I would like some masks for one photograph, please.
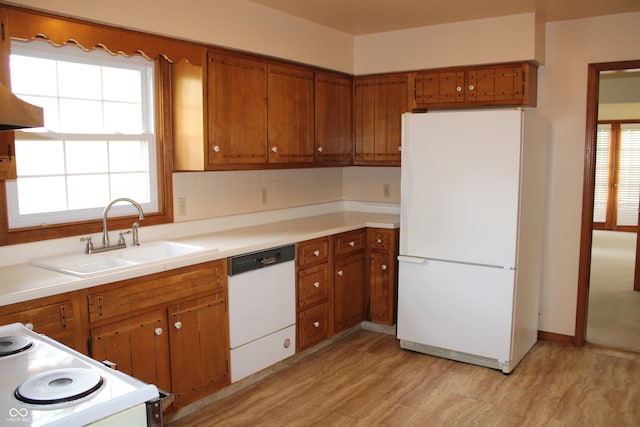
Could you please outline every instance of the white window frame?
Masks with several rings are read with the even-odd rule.
[[[61,49],[41,41],[24,42],[11,40],[11,53],[32,56],[38,56],[46,58],[77,61],[90,64],[112,66],[139,70],[143,72],[145,84],[142,85],[142,101],[145,128],[142,133],[131,134],[113,133],[88,134],[55,132],[42,128],[26,131],[16,131],[16,144],[21,139],[50,139],[67,141],[80,140],[84,141],[95,140],[106,141],[129,140],[146,140],[148,145],[149,201],[140,203],[146,214],[159,212],[157,146],[154,118],[154,63],[141,57],[125,57],[121,55],[112,55],[103,51],[85,51],[75,46],[66,46]],[[103,209],[111,200],[106,200],[103,206],[93,208],[20,215],[18,203],[18,182],[15,180],[6,182],[7,198],[7,212],[9,229],[55,224],[61,224],[102,218]],[[132,205],[115,205],[110,212],[109,217],[136,215],[137,211]],[[114,197],[125,197],[128,195],[118,195]]]

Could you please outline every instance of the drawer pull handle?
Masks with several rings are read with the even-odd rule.
[[[320,284],[320,283],[316,281],[316,282],[313,283],[313,285],[315,288],[319,288]]]
[[[318,152],[322,153],[323,151],[323,147],[321,146],[320,145],[317,149]]]
[[[155,328],[154,332],[156,336],[158,336],[162,335],[163,331],[163,329],[159,327],[157,328]]]
[[[457,86],[456,88],[456,92],[460,92],[462,91],[462,87],[461,86]]]
[[[275,146],[271,148],[271,150],[273,153],[277,153],[278,151],[278,150],[277,146]]]
[[[178,321],[174,323],[174,327],[177,329],[181,329],[183,325],[182,326],[182,322]]]
[[[381,238],[379,238],[376,240],[377,244],[382,244],[382,242],[383,242]]]
[[[313,323],[314,327],[318,328],[320,325],[321,324],[317,321],[316,321],[314,322]]]
[[[34,327],[33,323],[27,323],[23,325],[26,326],[24,327],[30,330],[33,330],[34,328]]]
[[[381,269],[384,271],[388,270],[387,269],[387,265],[383,264],[382,263]]]
[[[221,148],[220,150],[220,146],[216,145],[213,147],[213,151],[217,153],[220,152]]]
[[[355,246],[355,242],[354,241],[350,241],[349,244],[350,247],[354,247]]]
[[[315,257],[316,255],[316,257],[320,256],[320,252],[319,250],[315,250],[313,253]]]
[[[340,270],[337,272],[338,276],[343,276],[343,272],[344,271]]]
[[[468,89],[471,91],[473,91],[475,89],[474,85],[469,85]]]

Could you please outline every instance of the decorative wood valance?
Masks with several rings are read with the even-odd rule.
[[[56,45],[73,44],[86,50],[99,49],[105,50],[112,54],[122,54],[126,56],[141,55],[153,61],[161,56],[165,58],[172,63],[185,59],[194,65],[202,66],[206,59],[206,48],[199,44],[157,35],[100,24],[7,6],[8,21],[5,30],[11,38],[22,40],[46,40]]]

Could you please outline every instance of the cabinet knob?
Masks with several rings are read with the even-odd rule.
[[[315,250],[313,253],[315,257],[316,255],[316,257],[320,256],[320,252],[319,250]]]
[[[30,330],[33,330],[34,328],[34,327],[33,323],[27,323],[23,325],[25,326],[24,327]]]
[[[379,237],[376,241],[377,244],[382,244],[383,240],[380,238]]]
[[[355,246],[355,242],[354,241],[350,241],[349,244],[350,247],[354,247]]]
[[[317,149],[318,152],[322,153],[323,151],[323,147],[321,146],[320,145]]]
[[[457,86],[456,88],[456,92],[460,92],[462,91],[462,87],[461,86]]]
[[[474,85],[469,85],[469,88],[468,86],[469,91],[473,91],[475,89]]]
[[[271,151],[274,153],[276,153],[278,150],[279,149],[275,146],[271,148]]]
[[[386,266],[388,265],[382,264],[381,267],[382,270],[385,271],[386,271],[388,267]]]
[[[316,282],[313,283],[313,285],[315,288],[319,288],[320,284],[320,283],[316,281]]]
[[[285,348],[289,348],[291,344],[291,340],[288,338],[287,337],[284,341],[283,346]]]
[[[321,324],[317,321],[316,321],[314,322],[313,323],[314,327],[318,328],[320,325]]]
[[[221,150],[219,145],[216,145],[213,147],[213,151],[217,153],[221,151],[219,150]]]
[[[397,148],[398,152],[401,152],[402,150],[402,146],[398,146]]]
[[[181,329],[182,327],[182,322],[178,321],[174,323],[174,327],[177,329]]]
[[[154,332],[156,336],[158,336],[162,335],[163,331],[163,329],[159,327],[157,328],[155,328]]]
[[[340,270],[337,272],[338,276],[343,276],[343,272],[344,271]]]

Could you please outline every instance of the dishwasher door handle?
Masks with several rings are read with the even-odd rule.
[[[261,261],[262,265],[265,266],[276,263],[277,259],[274,257],[271,257],[267,258],[263,258]]]

